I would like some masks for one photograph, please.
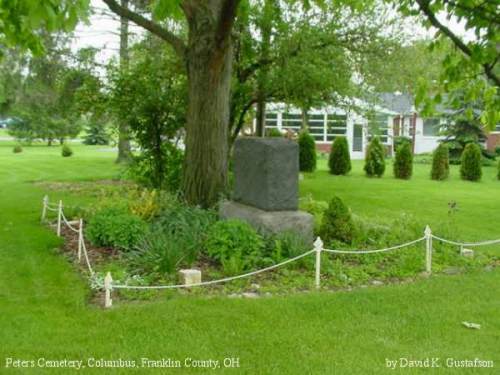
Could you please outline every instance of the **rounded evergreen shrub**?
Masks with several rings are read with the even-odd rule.
[[[62,147],[61,153],[63,157],[69,157],[73,155],[73,151],[72,150],[68,145],[64,144]]]
[[[299,165],[300,171],[305,172],[313,172],[316,168],[316,163],[317,159],[316,152],[315,140],[306,130],[300,133],[298,141],[299,147]]]
[[[367,176],[371,177],[375,176],[380,177],[384,174],[385,170],[385,156],[386,152],[383,145],[378,137],[374,137],[369,144],[366,151],[365,160],[365,164],[364,169]]]
[[[329,157],[329,165],[330,173],[336,175],[346,175],[351,169],[351,162],[350,158],[348,142],[346,137],[339,136],[335,138],[335,139],[332,145],[331,150]]]
[[[15,147],[14,145],[13,152],[14,153],[19,153],[23,152],[23,150],[21,146],[20,145],[16,145]]]
[[[339,197],[334,196],[329,203],[329,207],[325,210],[319,232],[320,236],[325,243],[329,243],[332,241],[339,241],[350,244],[354,237],[355,228],[350,210]]]
[[[466,146],[462,154],[461,161],[460,173],[463,180],[475,181],[479,181],[482,176],[481,161],[481,150],[479,145],[475,143],[470,143],[466,145]]]
[[[412,175],[413,165],[413,156],[410,143],[405,142],[399,146],[396,152],[394,163],[394,177],[401,179],[410,179]]]
[[[233,219],[225,221],[218,221],[209,229],[205,243],[205,248],[208,255],[214,260],[221,264],[225,274],[230,275],[238,274],[255,266],[261,258],[264,247],[264,243],[262,237],[248,224],[240,220]]]
[[[432,168],[431,173],[431,179],[436,180],[444,180],[448,178],[449,174],[449,150],[447,144],[441,143],[436,149],[433,154]]]

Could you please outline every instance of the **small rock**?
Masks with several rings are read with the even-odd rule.
[[[462,253],[461,251],[462,256],[467,257],[473,257],[474,255],[474,250],[470,249],[467,249],[466,248],[462,249]]]
[[[374,280],[370,283],[375,286],[379,286],[384,284],[382,281],[378,280]]]
[[[462,323],[465,327],[473,329],[480,329],[481,327],[481,325],[476,323],[474,323],[463,321]]]
[[[450,275],[455,275],[461,273],[461,269],[457,267],[450,267],[443,270],[443,273]]]
[[[179,273],[180,280],[182,284],[187,285],[191,285],[201,283],[201,272],[200,270],[192,269],[186,269],[184,270],[180,270]]]
[[[254,284],[251,284],[251,288],[256,290],[260,289],[260,285],[256,283],[252,283]]]
[[[252,292],[246,292],[242,293],[242,296],[246,298],[257,298],[260,296],[256,293]]]

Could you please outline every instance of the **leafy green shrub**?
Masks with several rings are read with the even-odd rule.
[[[129,176],[138,183],[149,188],[160,189],[164,189],[173,192],[179,191],[182,175],[182,169],[184,158],[184,153],[174,145],[169,142],[164,142],[161,147],[155,153],[151,152],[144,152],[138,156],[134,156],[132,162],[128,167],[127,171]]]
[[[128,205],[130,212],[139,217],[147,221],[151,220],[159,214],[161,209],[161,202],[163,194],[162,194],[156,190],[140,189],[142,190],[136,190],[131,192],[127,198],[129,202]]]
[[[14,145],[13,152],[14,153],[19,153],[23,152],[23,150],[21,146],[22,145],[16,145],[15,147]]]
[[[62,156],[65,157],[69,157],[73,155],[73,152],[71,148],[66,144],[65,143],[62,147],[61,152]]]
[[[367,148],[366,152],[364,169],[367,176],[371,177],[375,176],[380,177],[384,174],[385,170],[385,155],[386,153],[383,145],[378,137],[374,137],[371,141]]]
[[[299,165],[300,171],[307,172],[313,172],[316,168],[316,163],[317,159],[316,152],[316,148],[314,139],[306,130],[300,133],[298,140],[299,148]]]
[[[432,165],[431,178],[434,180],[444,180],[448,178],[449,174],[449,150],[447,144],[441,143],[436,149],[433,154],[433,161]]]
[[[306,252],[312,248],[312,246],[306,239],[294,232],[290,231],[288,231],[266,236],[265,241],[265,248],[266,248],[264,260],[270,259],[267,263],[274,264],[300,255]],[[293,264],[301,266],[309,262],[299,262]]]
[[[348,142],[346,137],[337,136],[332,145],[330,154],[329,159],[329,165],[330,173],[336,175],[346,175],[351,169],[351,163]]]
[[[135,248],[143,237],[147,230],[147,224],[137,216],[130,214],[122,208],[111,207],[100,210],[90,219],[86,229],[86,233],[89,239],[94,245],[99,246],[113,247],[118,249],[127,251]]]
[[[466,145],[466,146],[462,154],[461,161],[460,173],[463,180],[476,181],[480,180],[482,176],[481,161],[481,150],[479,146],[475,143],[470,143]]]
[[[266,129],[266,137],[283,137],[283,134],[276,128],[268,128],[270,129]]]
[[[229,220],[225,221],[220,221],[214,224],[209,230],[205,244],[207,254],[213,259],[221,264],[225,273],[229,275],[238,273],[250,269],[257,264],[262,255],[264,244],[262,237],[248,224],[239,220]]]
[[[154,229],[168,234],[177,241],[183,249],[186,264],[190,264],[197,260],[199,254],[203,249],[206,236],[209,229],[216,220],[216,214],[212,211],[200,209],[202,208],[188,206],[180,202],[171,202],[170,206],[166,207],[155,222]]]
[[[497,173],[497,177],[500,181],[500,160],[499,160],[497,168],[498,172]]]
[[[413,169],[413,156],[410,143],[404,143],[396,150],[396,154],[394,162],[394,174],[396,178],[403,179],[410,179],[412,175]]]
[[[328,208],[328,202],[324,201],[318,201],[314,200],[311,194],[310,194],[300,200],[300,209],[313,215],[315,224],[315,232],[318,232],[320,226],[324,211]]]
[[[500,155],[500,145],[499,145],[495,147],[495,154],[498,158]]]
[[[350,210],[339,197],[334,196],[331,200],[327,209],[325,210],[319,232],[319,234],[323,241],[327,244],[333,241],[340,241],[344,243],[351,243],[355,233],[355,229]]]

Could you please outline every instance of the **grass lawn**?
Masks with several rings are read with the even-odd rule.
[[[437,227],[450,220],[448,202],[456,202],[458,209],[453,215],[453,220],[457,230],[458,240],[470,241],[500,238],[500,183],[497,179],[497,169],[493,167],[483,167],[483,177],[481,182],[467,182],[460,180],[459,166],[451,166],[450,177],[447,181],[430,181],[430,165],[415,164],[413,178],[409,181],[394,179],[392,172],[392,162],[388,160],[385,175],[381,178],[367,178],[363,173],[363,161],[353,161],[353,169],[348,176],[334,176],[328,173],[326,160],[320,160],[318,171],[312,174],[306,174],[301,186],[301,196],[311,194],[314,199],[327,201],[334,195],[341,197],[354,213],[380,220],[386,220],[405,212],[413,215],[424,226]]]
[[[3,128],[0,128],[0,137],[9,137],[9,138],[11,137],[8,133],[7,129]]]
[[[200,296],[178,296],[153,302],[117,304],[109,312],[88,303],[89,293],[86,281],[55,249],[61,244],[56,235],[39,223],[41,200],[46,191],[33,181],[64,181],[115,178],[120,172],[113,162],[115,155],[95,147],[74,146],[75,155],[70,158],[61,158],[59,147],[26,147],[22,154],[13,154],[11,144],[0,143],[0,374],[72,373],[67,369],[28,368],[21,369],[5,368],[6,358],[29,360],[46,359],[77,359],[87,362],[87,358],[134,360],[140,367],[142,358],[203,359],[239,358],[240,369],[222,368],[215,372],[258,374],[382,374],[395,372],[386,368],[386,359],[421,359],[439,357],[441,366],[434,373],[498,373],[500,359],[500,269],[450,276],[437,276],[411,284],[374,287],[339,293],[322,292],[254,299],[207,298]],[[315,199],[326,200],[334,194],[341,195],[356,213],[376,217],[392,216],[406,210],[432,225],[447,217],[447,201],[457,200],[460,210],[456,215],[456,221],[464,240],[500,238],[500,183],[493,180],[493,168],[486,170],[483,182],[476,184],[459,181],[455,168],[450,182],[436,183],[427,179],[429,166],[417,165],[413,181],[396,181],[390,177],[367,179],[362,176],[360,163],[355,163],[351,177],[332,177],[324,169],[306,177],[301,186],[302,196],[311,193]],[[446,358],[494,360],[496,369],[446,369]],[[51,192],[52,200],[62,199],[70,203],[92,203],[91,197]],[[145,368],[92,370],[86,368],[83,373],[146,373]],[[152,373],[207,373],[213,371],[185,367],[178,369],[157,369]],[[461,321],[481,323],[481,331],[462,328]],[[405,373],[420,373],[418,369],[406,369]]]

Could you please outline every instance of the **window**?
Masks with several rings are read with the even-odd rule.
[[[498,132],[500,132],[500,124],[496,125],[495,131]]]
[[[423,124],[423,135],[426,136],[437,136],[439,135],[440,127],[440,119],[434,118],[430,118],[432,119],[424,119]]]
[[[345,136],[347,129],[347,116],[338,114],[327,114],[327,142],[331,142],[338,136]]]
[[[275,113],[269,112],[271,113],[266,112],[265,115],[265,127],[268,128],[276,128],[277,126],[277,113]]]
[[[285,129],[289,129],[296,132],[300,130],[302,126],[302,115],[300,114],[286,113],[286,112],[282,114],[282,128]]]

